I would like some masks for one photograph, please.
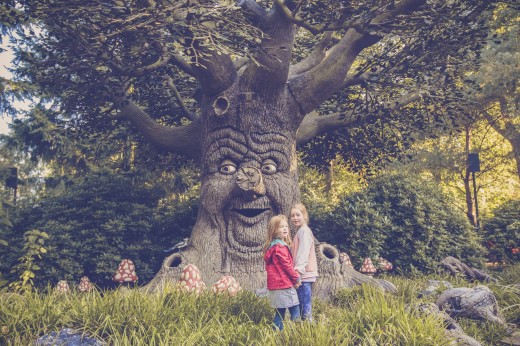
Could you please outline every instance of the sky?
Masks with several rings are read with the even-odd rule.
[[[8,44],[4,41],[0,46],[2,48],[7,50],[0,53],[0,77],[10,78],[13,76],[6,70],[11,66],[11,62],[13,58],[13,54],[8,48]],[[0,114],[0,134],[6,134],[8,130],[7,124],[10,122],[10,118],[4,114]]]

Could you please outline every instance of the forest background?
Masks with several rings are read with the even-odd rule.
[[[489,34],[470,60],[476,63],[457,70],[457,89],[449,97],[461,100],[455,108],[452,103],[425,106],[441,114],[428,129],[395,118],[395,124],[372,123],[366,127],[352,130],[347,134],[324,135],[300,146],[299,172],[302,201],[310,207],[312,225],[318,239],[334,244],[351,255],[357,268],[365,257],[385,257],[396,264],[396,271],[403,273],[433,272],[437,261],[446,255],[456,255],[474,265],[482,266],[484,262],[510,263],[519,260],[520,232],[518,209],[520,194],[520,130],[518,77],[519,73],[519,12],[516,6],[503,2],[489,13]],[[31,80],[37,66],[31,64],[29,37],[36,35],[29,21],[39,18],[21,18],[5,5],[2,9],[2,39],[15,53],[11,70],[13,78],[0,78],[1,95],[0,106],[3,116],[12,118],[8,133],[1,136],[0,170],[2,174],[0,222],[0,283],[5,287],[43,286],[63,279],[75,281],[85,274],[102,287],[110,287],[113,272],[123,257],[135,260],[142,283],[147,283],[159,269],[167,248],[189,236],[197,215],[200,174],[194,162],[151,146],[133,129],[126,124],[110,121],[97,126],[78,119],[65,117],[60,103],[66,96]],[[409,247],[395,252],[396,244],[425,248],[432,238],[437,238],[439,248],[408,257]],[[472,174],[468,166],[469,153],[479,153],[480,170]],[[335,103],[321,110],[326,115],[332,113],[345,95],[337,95]],[[32,102],[28,110],[20,110],[15,102],[22,100]],[[474,256],[471,249],[483,249],[484,257]],[[187,106],[179,99],[175,100],[178,110]],[[428,235],[428,242],[418,235]]]

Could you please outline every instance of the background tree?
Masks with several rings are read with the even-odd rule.
[[[512,150],[510,155],[516,163],[516,174],[520,180],[520,114],[519,110],[520,98],[520,87],[517,83],[520,79],[520,67],[518,63],[520,59],[520,9],[513,5],[509,6],[503,5],[498,7],[494,14],[492,24],[492,38],[482,53],[480,68],[474,72],[465,80],[473,86],[473,100],[477,103],[472,108],[498,133],[511,144]]]
[[[21,0],[18,6],[37,23],[17,32],[17,76],[38,86],[43,101],[52,102],[52,107],[80,137],[104,133],[106,138],[116,127],[136,142],[139,135],[114,119],[127,119],[142,133],[144,138],[162,148],[191,157],[200,163],[202,178],[199,214],[186,251],[169,259],[169,264],[193,263],[201,268],[205,279],[210,282],[225,274],[231,274],[247,287],[260,287],[264,282],[263,267],[260,254],[268,219],[276,213],[288,213],[292,204],[300,200],[296,162],[296,145],[321,134],[341,128],[350,130],[337,138],[338,148],[365,156],[360,144],[369,140],[383,148],[400,149],[404,145],[399,140],[414,128],[423,129],[455,120],[452,109],[461,106],[452,91],[456,69],[473,64],[486,33],[485,12],[491,3],[429,1],[415,0],[339,3],[335,1],[264,1],[240,0],[237,7],[227,1],[152,1],[148,0],[96,2],[54,0],[49,2]],[[317,287],[319,295],[349,282],[353,273],[340,272],[336,250],[320,253],[323,276]],[[334,149],[321,154],[329,163]],[[292,51],[308,50],[302,60]],[[167,274],[175,273],[179,268],[167,268]],[[314,36],[302,34],[302,27]]]

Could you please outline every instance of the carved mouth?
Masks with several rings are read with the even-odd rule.
[[[265,196],[252,201],[247,201],[237,198],[228,207],[230,217],[226,220],[228,231],[228,239],[229,243],[233,249],[247,253],[254,251],[260,251],[265,238],[265,233],[269,219],[273,216],[274,210],[269,199]]]
[[[232,211],[237,213],[247,218],[253,218],[271,209],[269,208],[245,208],[241,209],[233,208]]]

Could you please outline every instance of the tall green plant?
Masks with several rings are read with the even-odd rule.
[[[342,250],[347,251],[358,265],[366,257],[383,257],[393,262],[398,270],[406,272],[420,271],[425,273],[434,271],[439,261],[446,256],[454,256],[473,265],[478,265],[481,259],[478,254],[482,252],[478,237],[465,218],[463,214],[454,209],[450,198],[442,193],[437,187],[418,177],[395,174],[378,177],[370,182],[365,190],[345,197],[332,212],[321,220],[316,220],[314,228],[325,241],[338,245]]]
[[[47,233],[36,230],[32,230],[24,233],[24,247],[23,245],[24,255],[18,259],[19,263],[13,268],[12,273],[16,273],[18,279],[10,284],[9,287],[16,291],[25,291],[32,290],[37,271],[41,269],[36,260],[41,260],[43,254],[47,253],[47,249],[44,247],[45,241],[49,239],[49,235]]]

